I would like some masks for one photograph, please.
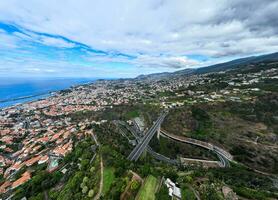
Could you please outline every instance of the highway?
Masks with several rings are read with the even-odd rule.
[[[128,159],[132,161],[137,161],[145,149],[155,158],[162,161],[173,164],[178,164],[178,161],[169,158],[157,153],[153,151],[151,147],[149,146],[148,145],[150,141],[155,134],[158,129],[163,121],[166,115],[166,113],[162,113],[155,123],[153,125],[146,133],[143,137],[140,137],[141,134],[140,134],[135,130],[130,127],[126,124],[121,124],[126,126],[136,139],[138,143],[129,155]],[[160,131],[160,134],[165,137],[181,142],[187,143],[205,148],[212,151],[216,154],[220,161],[219,164],[220,167],[229,167],[230,165],[229,161],[232,161],[233,159],[232,155],[228,152],[223,149],[212,144],[207,142],[205,142],[191,138],[187,138],[175,135],[169,134],[164,131]]]
[[[144,137],[139,140],[139,142],[129,155],[128,158],[129,160],[133,161],[137,161],[148,145],[150,141],[155,134],[157,130],[160,126],[164,119],[166,115],[165,111],[164,113],[161,114],[157,120],[152,126],[146,133]]]
[[[146,149],[147,149],[148,153],[156,159],[167,163],[172,164],[179,165],[179,161],[178,160],[169,158],[163,155],[156,152],[148,145]],[[134,122],[135,128],[130,127],[126,122],[120,121],[118,121],[114,123],[122,125],[127,128],[136,139],[137,142],[139,143],[144,134],[141,132],[140,131],[136,122]]]

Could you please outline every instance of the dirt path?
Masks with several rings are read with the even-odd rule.
[[[44,200],[49,200],[48,193],[47,191],[42,192],[44,193]]]
[[[102,193],[103,185],[103,165],[102,156],[100,159],[101,174],[101,178],[100,183],[99,190],[95,197],[94,196],[94,200],[96,200],[100,199]]]

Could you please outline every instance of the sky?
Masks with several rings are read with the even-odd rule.
[[[18,0],[0,0],[0,77],[88,77],[107,78],[134,77],[138,75],[191,68],[206,66],[242,57],[272,53],[278,51],[278,0],[272,0],[137,0],[30,0],[26,1]]]

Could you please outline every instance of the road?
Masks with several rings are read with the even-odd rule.
[[[162,161],[173,164],[178,164],[178,161],[176,160],[171,159],[152,150],[152,148],[148,145],[150,141],[163,121],[166,115],[166,113],[162,113],[155,123],[153,125],[146,133],[143,137],[140,137],[140,134],[135,130],[134,130],[126,124],[121,124],[126,126],[136,139],[138,143],[137,145],[133,150],[128,157],[129,160],[133,161],[137,161],[142,153],[143,153],[145,149],[155,158]],[[216,154],[220,161],[219,164],[220,167],[229,167],[230,165],[229,161],[232,161],[233,159],[232,155],[228,152],[221,148],[209,143],[194,139],[190,138],[187,138],[170,134],[166,133],[165,131],[160,131],[161,135],[177,141],[187,143],[205,148],[212,151]]]
[[[137,161],[148,145],[150,141],[163,121],[166,115],[166,113],[162,113],[157,120],[152,126],[146,133],[144,137],[143,137],[132,151],[128,157],[129,160],[133,161]]]
[[[214,145],[210,143],[205,142],[198,140],[190,138],[188,138],[171,134],[168,133],[164,131],[161,131],[161,135],[165,137],[169,138],[173,140],[190,144],[202,147],[212,151],[217,155],[221,163],[221,167],[229,167],[230,165],[229,161],[232,161],[233,159],[232,155],[228,152],[221,148]]]
[[[178,160],[169,158],[165,156],[154,151],[153,150],[150,146],[147,146],[147,150],[149,154],[150,153],[155,159],[171,164],[175,165],[179,165],[179,161]]]
[[[163,155],[156,152],[148,145],[147,146],[146,150],[147,148],[148,153],[156,159],[167,163],[172,164],[178,165],[179,164],[178,160],[169,158]],[[135,128],[130,127],[126,122],[120,121],[118,121],[114,124],[118,124],[117,123],[126,127],[136,139],[137,142],[139,143],[141,140],[142,135],[143,137],[143,133],[141,133],[136,122],[133,124],[135,124]]]
[[[94,198],[94,200],[96,200],[100,199],[101,195],[102,195],[103,185],[103,165],[102,156],[100,159],[101,174],[101,178],[99,187],[99,191],[98,192]]]
[[[103,187],[103,170],[104,172],[103,166],[103,162],[102,155],[100,155],[100,165],[101,175],[100,179],[99,190],[95,197],[92,199],[97,200],[99,200],[101,198]],[[91,131],[88,133],[90,133],[94,140],[97,146],[99,147],[100,145],[97,140],[97,138],[95,134]],[[96,155],[95,153],[94,157]]]

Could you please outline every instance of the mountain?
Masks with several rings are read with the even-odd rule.
[[[260,63],[265,62],[278,62],[278,52],[275,53],[258,56],[254,56],[242,58],[223,63],[213,65],[205,67],[202,67],[194,69],[185,69],[173,72],[172,73],[168,72],[157,73],[153,74],[143,75],[136,77],[136,79],[156,79],[169,77],[183,75],[199,74],[212,72],[216,72],[223,71],[245,66],[247,65]]]
[[[270,54],[265,55],[257,56],[255,56],[243,58],[238,59],[227,62],[214,65],[206,67],[198,68],[196,71],[196,73],[205,73],[212,72],[223,71],[239,67],[246,65],[259,63],[264,62],[273,62],[278,61],[278,52]]]
[[[196,69],[184,69],[182,70],[177,71],[170,73],[172,72],[153,73],[155,74],[140,75],[135,78],[137,79],[158,79],[167,78],[175,76],[184,75],[190,75],[195,73],[196,71]]]

